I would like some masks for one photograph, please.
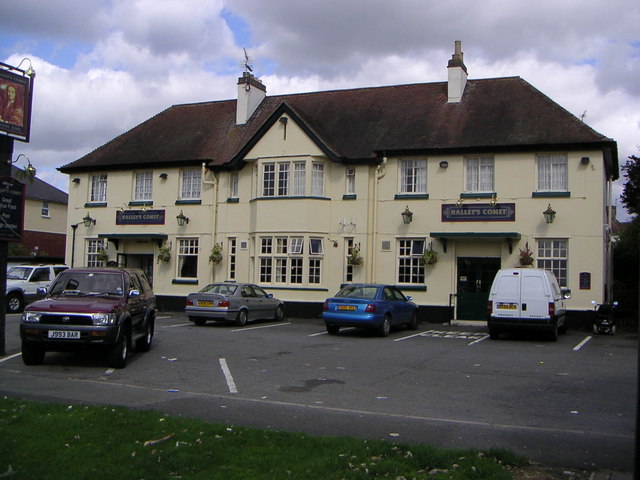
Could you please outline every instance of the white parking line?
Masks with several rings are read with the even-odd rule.
[[[323,335],[328,335],[328,333],[326,330],[324,331],[308,335],[309,337],[313,337]],[[356,327],[347,327],[345,328],[341,328],[342,333],[343,332],[345,331],[356,330]]]
[[[593,336],[587,336],[587,337],[574,347],[573,350],[576,351],[580,350],[592,337]]]
[[[11,355],[0,359],[0,363],[2,363],[9,360],[19,356],[21,355],[21,353],[17,353],[12,355]]]
[[[230,330],[233,332],[239,332],[253,330],[258,329],[262,329],[276,327],[291,325],[291,322],[284,322],[286,323],[282,323],[267,325],[258,326],[250,327],[244,327],[236,329]]]
[[[225,377],[230,393],[237,393],[237,389],[232,375],[229,369],[225,358],[219,358],[219,362]]]
[[[484,335],[484,336],[473,341],[468,344],[470,346],[476,344],[489,338],[489,335]]]
[[[186,326],[193,325],[192,321],[187,323],[172,325],[163,325],[162,328],[172,328]]]

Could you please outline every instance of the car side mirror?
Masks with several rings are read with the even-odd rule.
[[[267,298],[273,298],[273,294],[269,294],[271,293],[267,294]]]
[[[407,296],[406,299],[407,297],[407,301],[413,301],[413,297],[411,296]]]
[[[562,295],[563,299],[570,299],[571,297],[571,290],[566,288],[562,289]]]
[[[129,296],[132,297],[136,297],[140,296],[140,291],[136,289],[131,289],[129,293]]]
[[[46,295],[47,293],[47,289],[43,287],[38,287],[37,289],[37,293],[40,295]]]

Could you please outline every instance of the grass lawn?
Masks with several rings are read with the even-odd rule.
[[[446,450],[424,445],[412,445],[382,441],[367,441],[341,437],[316,437],[303,434],[269,431],[210,423],[198,420],[167,416],[155,411],[143,411],[107,406],[65,405],[27,401],[15,398],[0,397],[0,479],[59,480],[193,479],[256,480],[301,479],[307,480],[340,479],[391,479],[396,480],[427,479],[511,479],[510,467],[523,465],[527,461],[505,450]]]

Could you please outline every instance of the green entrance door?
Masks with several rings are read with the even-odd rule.
[[[490,289],[495,275],[500,268],[500,258],[474,257],[458,257],[457,262],[457,303],[456,318],[460,320],[486,320],[486,307]]]

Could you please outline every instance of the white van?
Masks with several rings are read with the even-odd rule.
[[[488,298],[488,326],[491,339],[497,339],[502,331],[521,329],[530,329],[547,331],[552,340],[557,340],[558,332],[563,333],[567,330],[565,300],[571,297],[571,292],[567,289],[561,289],[554,274],[549,270],[530,268],[512,268],[499,270],[494,279]]]

